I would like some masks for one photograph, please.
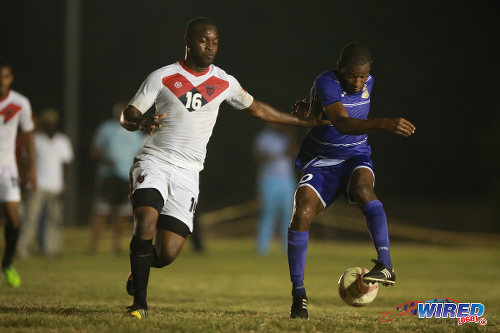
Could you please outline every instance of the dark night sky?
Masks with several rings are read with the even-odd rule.
[[[184,1],[82,1],[81,94],[78,138],[75,148],[80,157],[79,193],[83,210],[89,201],[93,171],[88,168],[87,154],[91,138],[98,123],[107,118],[115,99],[130,99],[142,81],[152,71],[183,57],[183,33],[186,22],[195,16],[209,16],[218,24],[221,44],[215,64],[232,74],[255,97],[288,112],[296,98],[307,96],[311,83],[319,73],[334,68],[338,52],[348,41],[360,41],[371,47],[374,60],[372,71],[375,81],[372,97],[371,117],[403,116],[416,124],[416,134],[408,139],[385,134],[370,135],[377,175],[377,192],[395,205],[398,199],[429,201],[437,199],[449,202],[466,200],[485,201],[494,206],[498,197],[491,197],[497,190],[499,104],[496,100],[500,92],[498,81],[500,63],[497,56],[499,31],[489,2],[476,2],[476,8],[458,7],[454,1],[431,2],[415,1],[359,1],[346,3],[339,1],[256,1],[242,3],[235,1],[190,2]],[[64,1],[9,1],[2,5],[0,56],[14,62],[16,74],[14,88],[29,97],[35,111],[45,106],[63,107],[63,71]],[[261,123],[223,104],[208,151],[206,168],[202,175],[200,209],[205,210],[253,198],[255,169],[251,157],[251,141]],[[296,131],[299,138],[304,132]]]

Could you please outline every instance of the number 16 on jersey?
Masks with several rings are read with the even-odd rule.
[[[206,102],[201,94],[202,93],[193,93],[192,91],[188,91],[185,96],[186,100],[185,107],[191,112],[197,110],[199,110],[203,105],[205,101],[206,104]]]

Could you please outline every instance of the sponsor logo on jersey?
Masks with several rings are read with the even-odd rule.
[[[21,106],[15,105],[17,104],[9,103],[5,108],[0,111],[0,115],[2,115],[4,119],[4,123],[6,123],[10,120],[22,109]]]
[[[182,87],[182,83],[178,81],[177,80],[174,84],[174,87],[177,88],[181,88]]]

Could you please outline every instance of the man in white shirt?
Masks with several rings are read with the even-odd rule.
[[[134,233],[130,246],[131,273],[127,282],[127,292],[135,297],[126,314],[141,319],[146,317],[148,306],[146,300],[150,267],[163,267],[175,261],[192,229],[193,215],[197,204],[199,187],[198,181],[199,173],[203,168],[207,145],[216,121],[220,104],[225,101],[237,110],[244,110],[253,116],[267,122],[308,127],[314,127],[324,122],[316,118],[303,119],[281,112],[266,104],[255,99],[243,89],[235,78],[216,66],[212,65],[218,48],[218,33],[215,24],[207,18],[196,18],[188,23],[185,36],[186,55],[184,59],[154,71],[149,75],[122,114],[121,125],[129,131],[142,130],[151,135],[134,161],[130,175],[132,204],[134,211]],[[143,115],[154,103],[157,111],[151,116]]]
[[[2,270],[5,275],[7,283],[13,287],[18,287],[21,282],[20,278],[12,263],[19,235],[20,221],[19,215],[20,191],[20,181],[33,191],[37,188],[33,132],[34,125],[32,119],[31,105],[27,98],[10,88],[14,78],[11,65],[4,61],[0,60],[0,204],[5,214],[6,219],[5,232],[5,250],[2,262]],[[20,180],[15,153],[15,144],[18,128],[22,129],[27,159],[26,168],[22,170],[22,175]]]
[[[38,119],[39,130],[36,131],[34,136],[36,157],[38,189],[27,196],[26,214],[23,220],[17,251],[21,258],[25,258],[29,256],[38,230],[38,226],[41,215],[45,211],[45,224],[43,229],[41,249],[43,254],[49,257],[54,257],[58,255],[61,247],[62,205],[62,195],[64,188],[64,179],[65,165],[73,161],[73,149],[69,138],[64,134],[58,131],[59,115],[57,111],[51,108],[42,110]]]

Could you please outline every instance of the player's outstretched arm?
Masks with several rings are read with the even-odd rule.
[[[251,105],[245,110],[249,112],[249,114],[256,118],[263,120],[263,121],[273,123],[285,125],[292,125],[302,127],[315,127],[324,124],[329,124],[329,121],[324,121],[317,117],[310,117],[306,119],[301,118],[290,114],[281,112],[269,105],[263,102],[254,99]]]
[[[387,131],[391,133],[408,137],[415,132],[415,126],[407,120],[403,118],[376,118],[367,120],[354,118],[349,117],[347,111],[341,102],[336,102],[325,107],[324,110],[328,118],[332,124],[340,133],[353,135],[366,134],[382,131]]]
[[[157,128],[161,128],[161,120],[165,118],[166,114],[145,116],[135,107],[129,104],[123,111],[120,118],[120,125],[129,131],[141,130],[151,135]]]

